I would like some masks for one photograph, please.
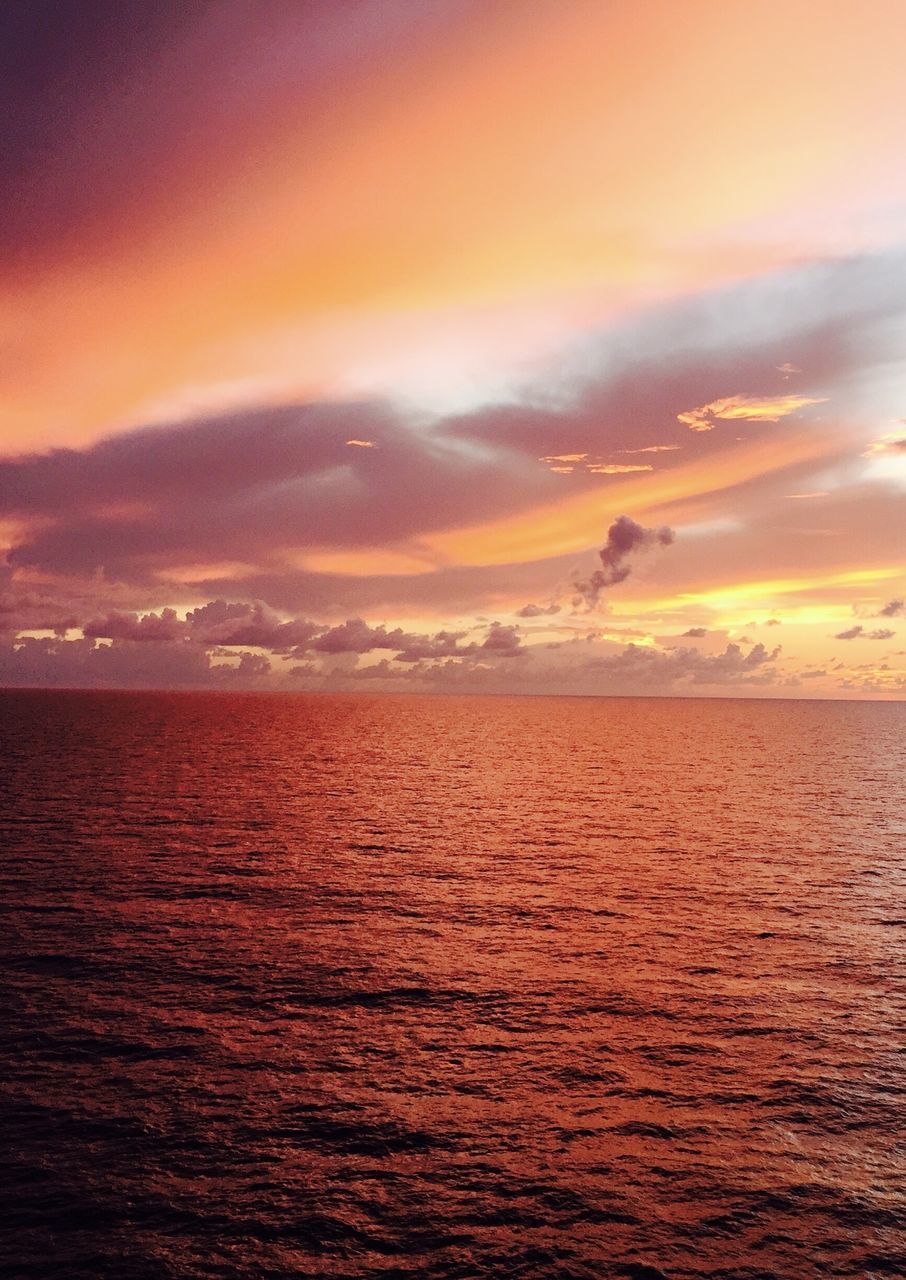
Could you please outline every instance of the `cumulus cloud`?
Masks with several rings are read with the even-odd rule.
[[[483,639],[467,640],[467,631],[440,630],[432,635],[370,625],[362,618],[351,618],[332,627],[302,619],[283,620],[260,602],[243,603],[217,600],[190,611],[182,618],[171,608],[145,614],[116,610],[81,623],[83,638],[73,639],[8,635],[7,644],[0,643],[0,684],[98,687],[254,687],[274,676],[279,680],[294,678],[359,678],[358,658],[375,650],[393,650],[392,657],[382,662],[401,680],[416,666],[424,674],[439,661],[488,665],[526,654],[517,627],[494,621],[487,625]],[[302,660],[291,669],[276,659]]]
[[[363,654],[377,648],[395,648],[403,638],[404,634],[400,628],[388,633],[384,626],[371,627],[362,618],[353,618],[329,629],[314,641],[313,647],[317,652],[334,654],[343,653],[352,653]]]
[[[561,605],[554,603],[547,606],[543,606],[532,603],[528,603],[516,611],[516,616],[529,619],[545,616],[552,616],[558,614],[561,610]]]
[[[232,603],[217,599],[187,613],[186,624],[193,637],[206,643],[226,646],[245,645],[264,648],[280,653],[286,653],[306,646],[313,637],[326,629],[323,625],[299,618],[283,621],[276,612],[261,601]]]
[[[703,627],[692,627],[682,634],[684,638],[703,638],[708,634],[707,629]]]
[[[443,658],[454,658],[471,657],[479,647],[474,642],[463,645],[461,642],[467,633],[462,631],[440,630],[432,636],[412,634],[403,635],[398,650],[394,655],[395,662],[412,663]]]
[[[896,634],[894,630],[884,628],[867,631],[861,624],[857,624],[836,634],[833,638],[846,641],[858,638],[874,640],[885,640],[891,638]]]
[[[906,602],[902,599],[893,599],[882,607],[877,616],[884,617],[896,617],[902,615],[906,606]]]
[[[479,652],[483,655],[491,654],[496,656],[507,657],[518,656],[524,652],[517,627],[496,622],[492,622],[486,637],[479,648]]]
[[[208,646],[252,646],[285,653],[305,645],[326,627],[302,619],[282,620],[278,614],[260,601],[247,603],[216,600],[188,612],[183,621],[172,608],[144,614],[115,610],[103,616],[92,617],[81,626],[86,638],[144,642],[181,640]]]
[[[597,657],[588,662],[588,667],[603,676],[616,677],[628,687],[665,686],[686,683],[697,685],[719,685],[731,683],[765,683],[774,677],[767,670],[780,654],[780,646],[768,651],[762,643],[756,644],[746,655],[738,644],[731,643],[719,654],[707,655],[695,648],[679,648],[669,653],[651,647],[629,644],[617,654]]]
[[[610,526],[605,544],[598,553],[602,566],[587,578],[575,581],[576,590],[589,606],[596,604],[603,590],[623,582],[631,574],[630,558],[639,552],[658,546],[667,546],[673,543],[675,536],[673,530],[665,526],[654,529],[646,529],[626,515],[621,515]]]
[[[180,620],[175,610],[171,608],[165,608],[158,614],[152,612],[144,615],[111,610],[106,616],[89,619],[82,627],[84,636],[93,639],[104,638],[147,642],[168,641],[183,637],[186,633],[186,623]]]

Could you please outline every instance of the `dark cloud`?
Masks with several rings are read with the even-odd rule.
[[[484,642],[461,643],[467,633],[442,630],[433,635],[407,633],[398,627],[389,631],[383,626],[371,627],[363,619],[355,618],[329,629],[312,643],[312,649],[319,653],[366,653],[377,649],[394,650],[396,662],[412,663],[441,658],[469,658],[477,656],[508,657],[523,652],[517,628],[492,621]]]
[[[0,686],[44,685],[58,687],[253,687],[275,676],[279,684],[285,678],[342,679],[355,676],[358,657],[376,650],[392,650],[393,677],[402,680],[415,668],[424,673],[439,660],[491,665],[526,653],[516,627],[490,622],[483,640],[464,642],[467,632],[441,630],[431,636],[371,625],[357,617],[333,627],[300,619],[282,620],[259,602],[244,604],[218,600],[191,611],[181,620],[173,608],[144,614],[114,610],[81,624],[84,638],[74,639],[7,635],[6,643],[0,643]],[[249,652],[244,646],[267,650],[275,658],[306,658],[292,669],[275,665],[267,654]],[[320,666],[319,659],[351,658],[351,664]]]
[[[478,647],[474,642],[464,645],[460,644],[466,633],[442,630],[431,636],[412,635],[404,637],[404,642],[394,656],[397,662],[413,663],[442,658],[472,656]]]
[[[216,600],[187,613],[186,626],[193,639],[209,644],[228,646],[244,645],[265,648],[277,653],[287,653],[307,646],[312,639],[326,628],[322,625],[298,617],[284,622],[276,612],[260,601],[244,604]]]
[[[708,634],[707,629],[703,627],[692,627],[682,634],[684,638],[703,638]]]
[[[674,531],[665,526],[655,529],[646,529],[626,515],[621,515],[610,526],[605,544],[598,553],[602,566],[587,578],[575,581],[574,586],[588,605],[596,604],[602,591],[624,581],[631,573],[630,558],[639,552],[658,546],[667,546],[673,543],[675,536]]]
[[[129,640],[143,642],[169,641],[184,637],[187,630],[186,623],[180,620],[175,610],[166,607],[160,614],[151,613],[144,615],[114,611],[101,618],[94,618],[85,623],[82,629],[86,638],[94,639]]]
[[[404,632],[398,628],[388,632],[384,626],[371,627],[362,618],[353,618],[329,629],[315,641],[313,647],[317,652],[330,654],[349,653],[363,654],[375,649],[385,649],[398,648],[406,637]]]
[[[102,574],[109,580],[148,582],[167,567],[234,561],[274,572],[287,548],[315,547],[362,548],[401,540],[428,529],[443,529],[528,507],[553,495],[557,479],[534,461],[504,450],[482,455],[445,435],[441,425],[431,430],[380,404],[309,405],[253,411],[180,425],[145,429],[110,438],[82,451],[64,449],[0,462],[0,514],[31,523],[31,530],[8,554],[12,566],[68,575]],[[380,449],[348,449],[346,439],[366,431],[381,439]]]
[[[500,657],[506,657],[519,656],[524,652],[517,627],[504,625],[498,622],[492,622],[486,638],[479,647],[478,652],[482,655],[492,655]]]
[[[738,644],[730,643],[721,654],[707,655],[694,648],[682,648],[666,653],[658,649],[630,644],[615,655],[595,658],[587,662],[588,669],[600,675],[618,679],[626,687],[670,685],[685,683],[701,685],[741,684],[755,682],[761,683],[773,678],[766,670],[778,657],[781,651],[779,645],[770,651],[762,644],[756,644],[746,655]]]
[[[124,641],[115,641],[109,644],[96,644],[93,639],[68,640],[28,637],[13,645],[0,647],[0,686],[95,688],[118,687],[143,688],[204,688],[227,682],[232,678],[217,670],[205,650],[188,645],[156,641],[140,644]]]
[[[50,630],[62,636],[79,625],[79,615],[73,611],[71,602],[57,600],[40,591],[32,590],[2,590],[4,571],[0,568],[0,637],[17,635],[21,632]]]
[[[833,381],[882,357],[878,322],[902,313],[906,255],[892,253],[813,263],[782,270],[636,313],[595,334],[583,347],[583,359],[564,372],[559,385],[540,390],[535,405],[503,406],[453,422],[450,430],[489,445],[505,444],[541,458],[569,455],[594,455],[649,446],[652,429],[658,433],[657,445],[681,445],[678,455],[661,454],[660,470],[712,445],[676,421],[678,412],[738,393],[756,397],[790,394],[790,387],[779,367],[791,352],[802,372],[796,383],[797,395],[821,395]],[[573,476],[559,477],[563,484],[587,483],[588,474],[578,469]]]
[[[893,599],[881,608],[877,616],[884,617],[896,617],[902,615],[906,606],[903,599]]]
[[[902,305],[902,263],[893,259],[865,259],[781,274],[776,278],[640,314],[588,342],[588,365],[574,370],[561,395],[480,409],[429,423],[379,403],[331,403],[262,408],[124,433],[85,448],[0,460],[0,517],[11,517],[24,529],[8,553],[12,566],[48,573],[150,587],[168,572],[198,565],[198,582],[218,583],[217,574],[202,567],[230,563],[232,581],[274,603],[268,584],[281,591],[306,580],[306,571],[287,568],[300,552],[328,547],[347,551],[416,541],[419,534],[494,519],[524,511],[578,489],[606,488],[609,479],[587,473],[555,476],[537,459],[580,446],[596,453],[650,443],[653,431],[681,432],[675,412],[734,386],[769,391],[754,375],[778,377],[768,346],[800,343],[809,358],[797,360],[819,386],[869,358],[862,341],[876,316]],[[788,324],[764,338],[733,330],[733,315],[778,311],[780,297],[790,300]],[[711,445],[697,436],[681,450],[662,454],[666,468]],[[373,440],[377,449],[349,449],[349,439]],[[407,587],[413,592],[434,590],[428,582]],[[689,332],[704,335],[698,347],[688,343]],[[350,593],[350,581],[329,588]],[[314,595],[325,586],[309,580]]]
[[[547,606],[541,606],[533,603],[529,603],[516,611],[516,616],[528,619],[546,616],[552,616],[557,614],[561,611],[561,606],[555,603]]]
[[[172,607],[144,614],[114,610],[101,617],[93,617],[82,625],[83,634],[88,638],[147,642],[180,640],[210,647],[251,646],[286,653],[303,646],[326,627],[300,619],[284,621],[262,602],[234,603],[219,600],[190,611],[182,621]]]
[[[861,624],[857,624],[834,635],[835,639],[848,641],[858,638],[874,640],[886,640],[897,634],[893,630],[884,628],[867,631]]]

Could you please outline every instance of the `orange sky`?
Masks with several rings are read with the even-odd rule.
[[[67,121],[25,90],[14,122],[28,144],[6,186],[25,212],[7,228],[0,321],[6,352],[1,429],[11,496],[0,510],[17,583],[38,577],[84,593],[100,567],[114,596],[149,609],[178,602],[153,591],[204,593],[199,576],[286,609],[305,608],[307,577],[319,607],[341,612],[360,578],[363,607],[385,619],[439,623],[496,605],[511,619],[536,572],[539,592],[560,590],[568,556],[592,555],[616,515],[677,526],[676,546],[637,566],[682,599],[685,574],[700,587],[699,549],[711,538],[714,582],[773,580],[801,581],[797,560],[821,583],[852,571],[899,570],[900,452],[865,458],[873,439],[896,439],[904,407],[894,352],[903,327],[889,284],[902,266],[906,188],[900,156],[906,113],[901,57],[906,19],[900,0],[828,0],[818,22],[813,2],[601,3],[597,0],[427,4],[420,15],[370,0],[355,22],[336,5],[222,6],[134,36],[117,68],[99,57],[113,37],[88,23],[44,78],[72,96]],[[199,483],[195,514],[211,503],[211,531],[163,535],[173,494],[147,498],[136,481],[131,508],[157,512],[157,533],[117,525],[115,486],[69,515],[74,547],[92,541],[88,559],[42,550],[61,517],[17,497],[26,455],[64,446],[83,451],[155,424],[192,433],[205,417],[255,415],[315,402],[343,405],[377,397],[417,444],[411,482],[426,511],[407,522],[388,509],[385,531],[353,504],[371,502],[368,485],[405,493],[406,449],[391,464],[379,425],[358,418],[345,437],[373,439],[378,461],[335,459],[298,501],[312,511],[336,488],[330,519],[282,522],[246,514],[261,495],[230,490],[230,545],[216,555],[219,492]],[[750,525],[764,572],[732,559],[720,521]],[[790,670],[828,648],[827,621],[798,638]],[[577,451],[591,460],[556,479],[543,458]],[[787,493],[821,491],[789,529]],[[847,275],[838,287],[819,281],[820,264],[839,262]],[[867,514],[878,494],[888,522],[873,532]],[[494,402],[508,406],[507,435],[494,434]],[[528,442],[539,404],[554,414]],[[624,454],[658,444],[666,450],[640,460]],[[501,570],[523,565],[508,595]],[[30,53],[50,61],[39,31]],[[420,489],[430,468],[439,499]],[[429,589],[401,582],[441,575]]]

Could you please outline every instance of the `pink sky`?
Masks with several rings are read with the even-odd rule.
[[[899,0],[813,2],[509,0],[352,0],[221,4],[70,5],[49,25],[26,6],[7,16],[0,325],[3,335],[0,483],[0,684],[330,688],[902,698],[906,689],[906,229],[904,9]]]

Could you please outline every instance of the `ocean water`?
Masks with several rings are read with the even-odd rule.
[[[587,1278],[763,1280],[906,1275],[903,1136],[906,1095],[906,704],[653,700],[8,692],[0,694],[0,1030],[4,1277],[114,1277]]]

